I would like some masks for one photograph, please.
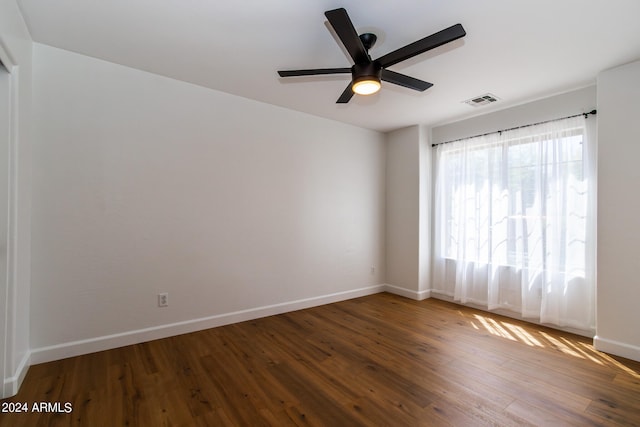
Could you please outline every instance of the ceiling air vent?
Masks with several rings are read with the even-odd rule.
[[[489,104],[495,102],[499,100],[499,98],[492,94],[488,93],[487,94],[481,95],[470,99],[463,102],[474,107],[477,107]]]

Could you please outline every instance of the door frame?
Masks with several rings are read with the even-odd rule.
[[[6,150],[7,161],[0,173],[6,176],[6,196],[0,202],[0,208],[6,211],[7,222],[1,226],[6,228],[6,237],[0,243],[0,248],[5,247],[7,251],[0,251],[0,256],[5,257],[6,269],[0,275],[0,398],[8,397],[15,394],[22,378],[18,378],[20,369],[16,366],[15,355],[16,314],[17,304],[16,258],[17,252],[16,240],[17,212],[17,149],[18,127],[18,98],[17,93],[19,68],[0,37],[0,53],[1,71],[8,78],[6,94],[0,94],[0,101],[8,106],[7,129],[1,131],[0,138],[6,138],[6,146],[4,141],[0,141],[0,149]]]

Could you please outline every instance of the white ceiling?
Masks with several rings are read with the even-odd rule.
[[[344,0],[241,0],[18,0],[34,41],[268,103],[380,131],[386,131],[414,124],[438,124],[488,112],[592,84],[600,71],[640,58],[640,0],[418,0],[370,1]],[[392,70],[434,83],[433,87],[421,93],[386,83],[378,94],[367,97],[355,96],[347,105],[334,103],[348,83],[349,75],[280,79],[275,71],[284,69],[348,67],[352,64],[326,22],[324,11],[340,7],[346,8],[358,32],[375,32],[379,40],[369,53],[374,58],[457,23],[462,23],[467,33],[466,37],[393,66]],[[461,102],[487,92],[497,95],[501,101],[486,107],[473,108]]]

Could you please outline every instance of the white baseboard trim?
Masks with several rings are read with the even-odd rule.
[[[6,398],[16,395],[26,375],[28,370],[31,363],[31,353],[29,352],[24,355],[17,368],[13,376],[4,380],[1,398]]]
[[[416,291],[396,286],[389,284],[385,284],[383,289],[387,292],[407,298],[412,299],[419,301],[430,298],[431,296],[431,290]]]
[[[619,356],[636,361],[640,361],[640,347],[600,337],[597,334],[594,338],[594,347],[599,351]]]
[[[289,312],[378,293],[385,291],[385,285],[380,284],[368,287],[287,302],[201,318],[109,335],[31,349],[31,364],[37,364],[120,347],[192,332]]]

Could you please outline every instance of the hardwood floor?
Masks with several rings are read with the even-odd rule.
[[[174,426],[261,426],[359,426],[479,426],[640,425],[640,363],[595,352],[589,339],[432,299],[417,302],[389,294],[379,294],[357,299],[30,367],[19,395],[3,401],[1,407],[26,402],[28,413],[0,413],[0,426]],[[58,413],[31,411],[43,402]]]

